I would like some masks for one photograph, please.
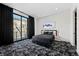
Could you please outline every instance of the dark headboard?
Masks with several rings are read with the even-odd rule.
[[[52,35],[56,35],[57,37],[57,30],[41,30],[41,34],[51,34],[52,32]]]

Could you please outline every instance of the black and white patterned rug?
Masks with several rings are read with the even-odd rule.
[[[0,56],[78,56],[78,55],[74,46],[72,46],[69,42],[59,41],[55,41],[50,48],[47,48],[36,44],[32,43],[32,40],[30,39],[26,39],[28,40],[25,40],[17,42],[14,43],[9,45],[3,46],[0,47]]]

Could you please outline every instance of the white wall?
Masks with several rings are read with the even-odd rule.
[[[58,31],[59,37],[58,35],[59,39],[57,40],[67,41],[71,43],[73,45],[74,45],[73,38],[73,28],[72,27],[74,26],[72,24],[74,23],[70,21],[74,20],[73,19],[72,16],[74,16],[70,14],[72,14],[70,9],[69,9],[67,10],[66,10],[62,12],[52,15],[40,18],[37,18],[36,20],[37,24],[36,22],[36,28],[35,33],[36,31],[35,35],[37,35],[41,34],[41,30],[43,30],[43,24],[47,22],[55,22],[56,24],[56,28],[53,29],[56,29]],[[72,28],[72,29],[71,29],[71,28]]]

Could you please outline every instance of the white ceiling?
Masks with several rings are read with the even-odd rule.
[[[16,9],[20,10],[21,11],[34,17],[42,17],[53,14],[66,10],[72,8],[73,4],[71,3],[4,3],[4,4]]]

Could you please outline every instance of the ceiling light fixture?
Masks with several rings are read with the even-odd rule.
[[[55,9],[58,10],[58,8]]]

